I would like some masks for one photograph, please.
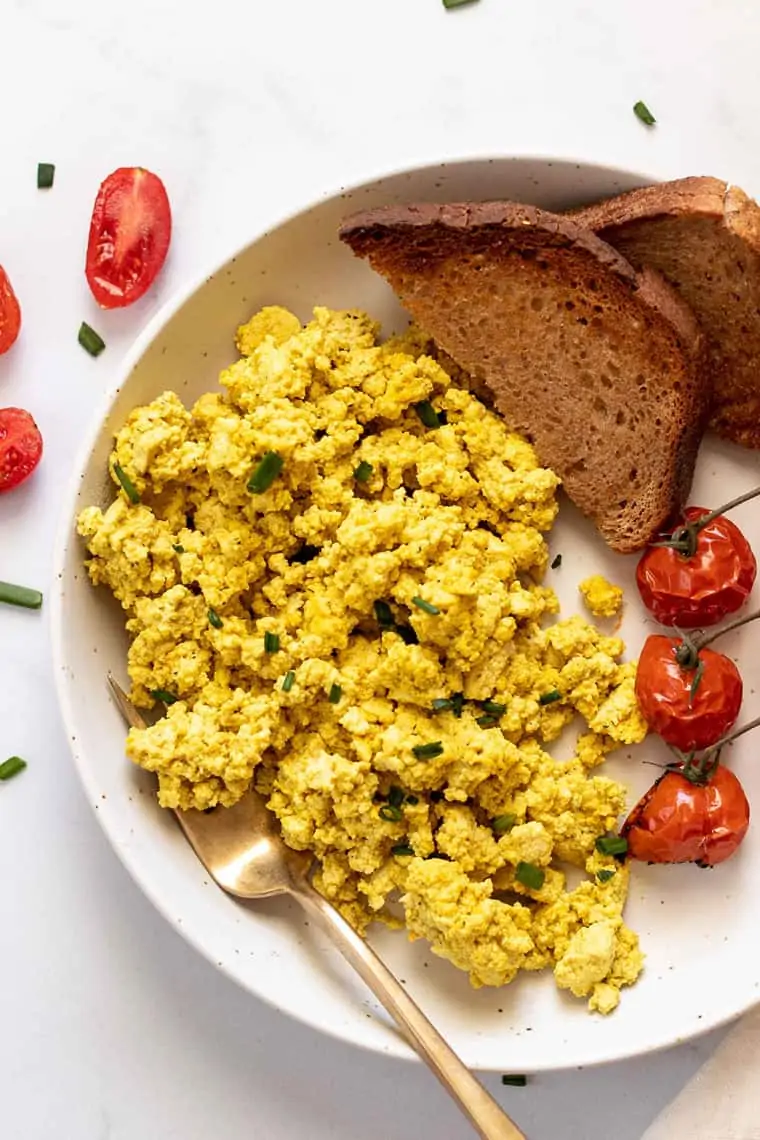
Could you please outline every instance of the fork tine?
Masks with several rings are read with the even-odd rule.
[[[143,729],[147,727],[147,723],[129,699],[124,691],[115,679],[110,670],[107,674],[107,678],[110,689],[116,705],[125,720],[131,727]]]

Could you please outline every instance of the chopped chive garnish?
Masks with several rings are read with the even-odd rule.
[[[647,106],[643,101],[638,101],[633,105],[633,110],[635,114],[645,125],[650,126],[654,125],[657,121]]]
[[[53,186],[55,173],[55,165],[50,163],[38,163],[37,172],[37,189],[48,189]]]
[[[621,836],[599,836],[595,842],[596,850],[601,854],[615,856],[627,853],[628,847],[627,839]]]
[[[83,321],[80,326],[78,334],[78,342],[91,356],[96,357],[104,350],[106,346],[105,342],[100,336],[90,325]]]
[[[132,481],[119,464],[115,462],[113,470],[118,480],[128,499],[133,505],[137,505],[140,501],[140,495]]]
[[[414,405],[414,409],[418,417],[424,426],[429,429],[436,429],[440,427],[440,421],[438,415],[432,405],[429,401],[422,401]]]
[[[413,746],[412,750],[415,756],[419,759],[431,759],[442,755],[444,751],[443,744],[439,741],[427,743]]]
[[[499,717],[489,714],[485,714],[475,719],[479,727],[486,729],[496,726],[499,721]]]
[[[414,856],[414,849],[408,844],[399,844],[391,847],[391,854],[395,856]]]
[[[292,564],[305,564],[311,561],[319,555],[321,548],[311,544],[305,543],[290,557],[289,562]]]
[[[399,807],[403,804],[405,796],[403,789],[397,786],[391,786],[387,798],[387,802],[394,807]]]
[[[336,683],[333,683],[329,691],[328,699],[331,704],[338,704],[342,696],[342,689],[340,685]]]
[[[451,699],[447,698],[437,698],[432,701],[432,711],[437,712],[451,710],[453,707],[453,703]]]
[[[408,625],[396,625],[395,631],[399,637],[403,640],[405,644],[410,645],[418,644],[419,640],[416,633],[412,627]]]
[[[279,651],[280,647],[280,639],[278,634],[268,631],[266,631],[264,635],[264,648],[266,653],[275,653]]]
[[[527,1077],[524,1075],[502,1075],[501,1081],[502,1085],[516,1087],[525,1087],[527,1084]]]
[[[496,817],[492,821],[492,830],[497,834],[505,834],[512,830],[517,822],[517,816],[513,813],[505,813]]]
[[[412,603],[422,611],[430,615],[436,616],[440,614],[440,609],[433,604],[428,602],[419,596],[412,597]]]
[[[213,608],[208,608],[208,619],[210,623],[214,628],[219,629],[223,627],[224,622],[220,616]]]
[[[18,756],[12,756],[0,765],[0,780],[7,780],[17,775],[27,767],[27,762]]]
[[[557,569],[561,566],[562,562],[562,554],[558,553],[553,560],[551,564],[551,569]]]
[[[282,691],[287,693],[291,691],[295,680],[295,673],[293,670],[289,670],[284,677],[282,685]]]
[[[381,600],[374,601],[374,611],[376,619],[379,625],[384,628],[391,628],[394,624],[393,614],[389,605],[385,602]]]
[[[611,869],[601,869],[596,873],[596,877],[600,883],[605,883],[615,876],[615,871]]]
[[[494,716],[500,716],[507,712],[507,705],[503,703],[487,700],[482,702],[483,711]]]
[[[520,861],[517,865],[515,871],[515,878],[523,885],[533,890],[540,890],[544,883],[545,879],[545,873],[543,869],[532,863]]]
[[[8,604],[30,609],[38,609],[42,606],[43,596],[40,591],[0,581],[0,603]]]
[[[184,547],[180,544],[173,544],[172,548],[176,554],[183,554],[186,552]]]
[[[453,715],[457,718],[461,718],[465,699],[463,693],[459,692],[453,694],[451,699]]]
[[[419,798],[415,795],[411,794],[406,796],[406,802],[410,805],[415,806],[419,804]]]
[[[399,807],[388,804],[385,804],[380,808],[378,813],[381,819],[390,822],[399,822],[403,817],[403,813]]]
[[[357,482],[364,483],[370,480],[373,473],[373,466],[369,462],[362,460],[354,470],[353,475]]]
[[[178,698],[177,696],[166,690],[160,689],[150,690],[150,695],[156,700],[162,702],[165,706],[170,706],[177,702]]]
[[[543,706],[561,700],[561,694],[558,689],[553,689],[539,696],[539,704]]]
[[[269,451],[264,455],[248,481],[247,488],[250,493],[258,494],[263,493],[270,488],[274,481],[283,469],[284,462],[282,458],[277,452]]]

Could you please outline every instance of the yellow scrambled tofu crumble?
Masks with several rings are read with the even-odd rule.
[[[590,613],[595,616],[610,618],[616,616],[621,610],[623,603],[623,590],[618,586],[610,582],[601,575],[592,575],[579,583],[579,590]]]
[[[468,972],[473,985],[503,986],[520,971],[553,967],[557,985],[608,1013],[643,966],[637,939],[622,923],[629,869],[595,850],[595,839],[615,827],[625,804],[625,788],[596,771],[609,751],[646,735],[634,694],[635,664],[621,662],[624,645],[578,617],[546,622],[559,608],[553,591],[541,584],[548,557],[544,536],[555,520],[558,478],[540,465],[532,448],[484,405],[459,372],[453,380],[418,332],[378,344],[378,328],[364,313],[317,310],[304,328],[293,314],[272,306],[237,331],[240,359],[221,375],[222,392],[203,395],[189,411],[170,390],[132,413],[116,437],[110,468],[121,467],[140,497],[136,504],[121,490],[107,508],[89,507],[78,517],[92,581],[110,588],[126,610],[133,701],[145,709],[164,699],[167,715],[128,736],[128,756],[158,777],[160,803],[170,809],[232,804],[253,784],[265,795],[290,846],[315,852],[317,886],[362,933],[373,919],[400,925],[398,899],[411,937],[428,939],[434,952]],[[576,718],[583,727],[576,745],[554,759],[546,748]],[[584,872],[580,886],[566,885],[568,865]]]

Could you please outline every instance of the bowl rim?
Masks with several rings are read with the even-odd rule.
[[[570,155],[518,153],[481,155],[473,154],[442,160],[373,169],[367,176],[328,187],[300,207],[287,210],[258,226],[246,240],[235,245],[184,284],[180,284],[144,325],[118,364],[87,426],[69,472],[59,514],[52,554],[52,585],[48,616],[55,690],[69,750],[89,804],[115,854],[142,893],[175,931],[213,966],[243,990],[301,1024],[348,1045],[401,1060],[422,1062],[399,1034],[389,1034],[382,1049],[373,1042],[342,1034],[334,1027],[318,1024],[316,1020],[280,1005],[275,997],[251,990],[226,964],[218,963],[189,927],[180,923],[162,893],[141,870],[139,859],[125,846],[112,844],[102,814],[96,810],[98,794],[75,729],[76,715],[64,676],[67,670],[62,634],[64,595],[64,570],[74,534],[72,528],[80,486],[96,441],[121,390],[144,355],[181,308],[232,261],[273,232],[328,201],[406,174],[478,165],[513,162],[589,168],[640,180],[643,186],[663,180],[658,175]],[[727,1023],[745,1011],[746,1005],[727,1011],[722,1018],[703,1025],[696,1023],[688,1036],[661,1041],[646,1052],[659,1052],[687,1039],[694,1039]],[[629,1059],[632,1055],[624,1050],[599,1049],[597,1054],[584,1059],[583,1068]],[[559,1071],[577,1067],[570,1059],[566,1065],[530,1066],[530,1071]]]

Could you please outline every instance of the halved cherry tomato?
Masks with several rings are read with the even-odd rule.
[[[110,309],[126,306],[138,300],[152,284],[164,263],[170,242],[172,224],[170,204],[164,185],[158,176],[142,168],[118,168],[101,185],[94,205],[90,228],[86,262],[86,276],[95,299],[103,308]]]
[[[754,555],[744,535],[727,517],[720,515],[697,532],[695,553],[688,557],[674,548],[653,546],[646,550],[639,562],[637,570],[637,584],[644,604],[660,624],[690,629],[712,625],[738,610],[744,603],[754,584],[757,567]],[[680,526],[697,521],[709,512],[701,508],[691,507],[684,512]]]
[[[680,639],[650,634],[645,643],[638,662],[635,685],[636,696],[642,713],[650,728],[661,736],[668,744],[685,752],[704,749],[720,740],[736,722],[742,704],[743,684],[739,671],[729,658],[708,648],[698,650],[695,668],[684,668],[675,656],[684,644]]]
[[[17,339],[21,324],[21,315],[20,306],[7,275],[0,265],[0,354],[7,352]]]
[[[717,865],[732,856],[741,843],[748,829],[750,817],[749,804],[741,784],[732,771],[718,764],[704,784],[695,784],[677,771],[667,771],[649,790],[632,810],[620,832],[627,838],[629,855],[635,859],[651,863],[673,863],[694,862],[704,867]]]
[[[39,463],[43,449],[42,437],[32,416],[23,409],[8,407],[0,410],[0,492],[7,491],[17,486],[29,477]]]

